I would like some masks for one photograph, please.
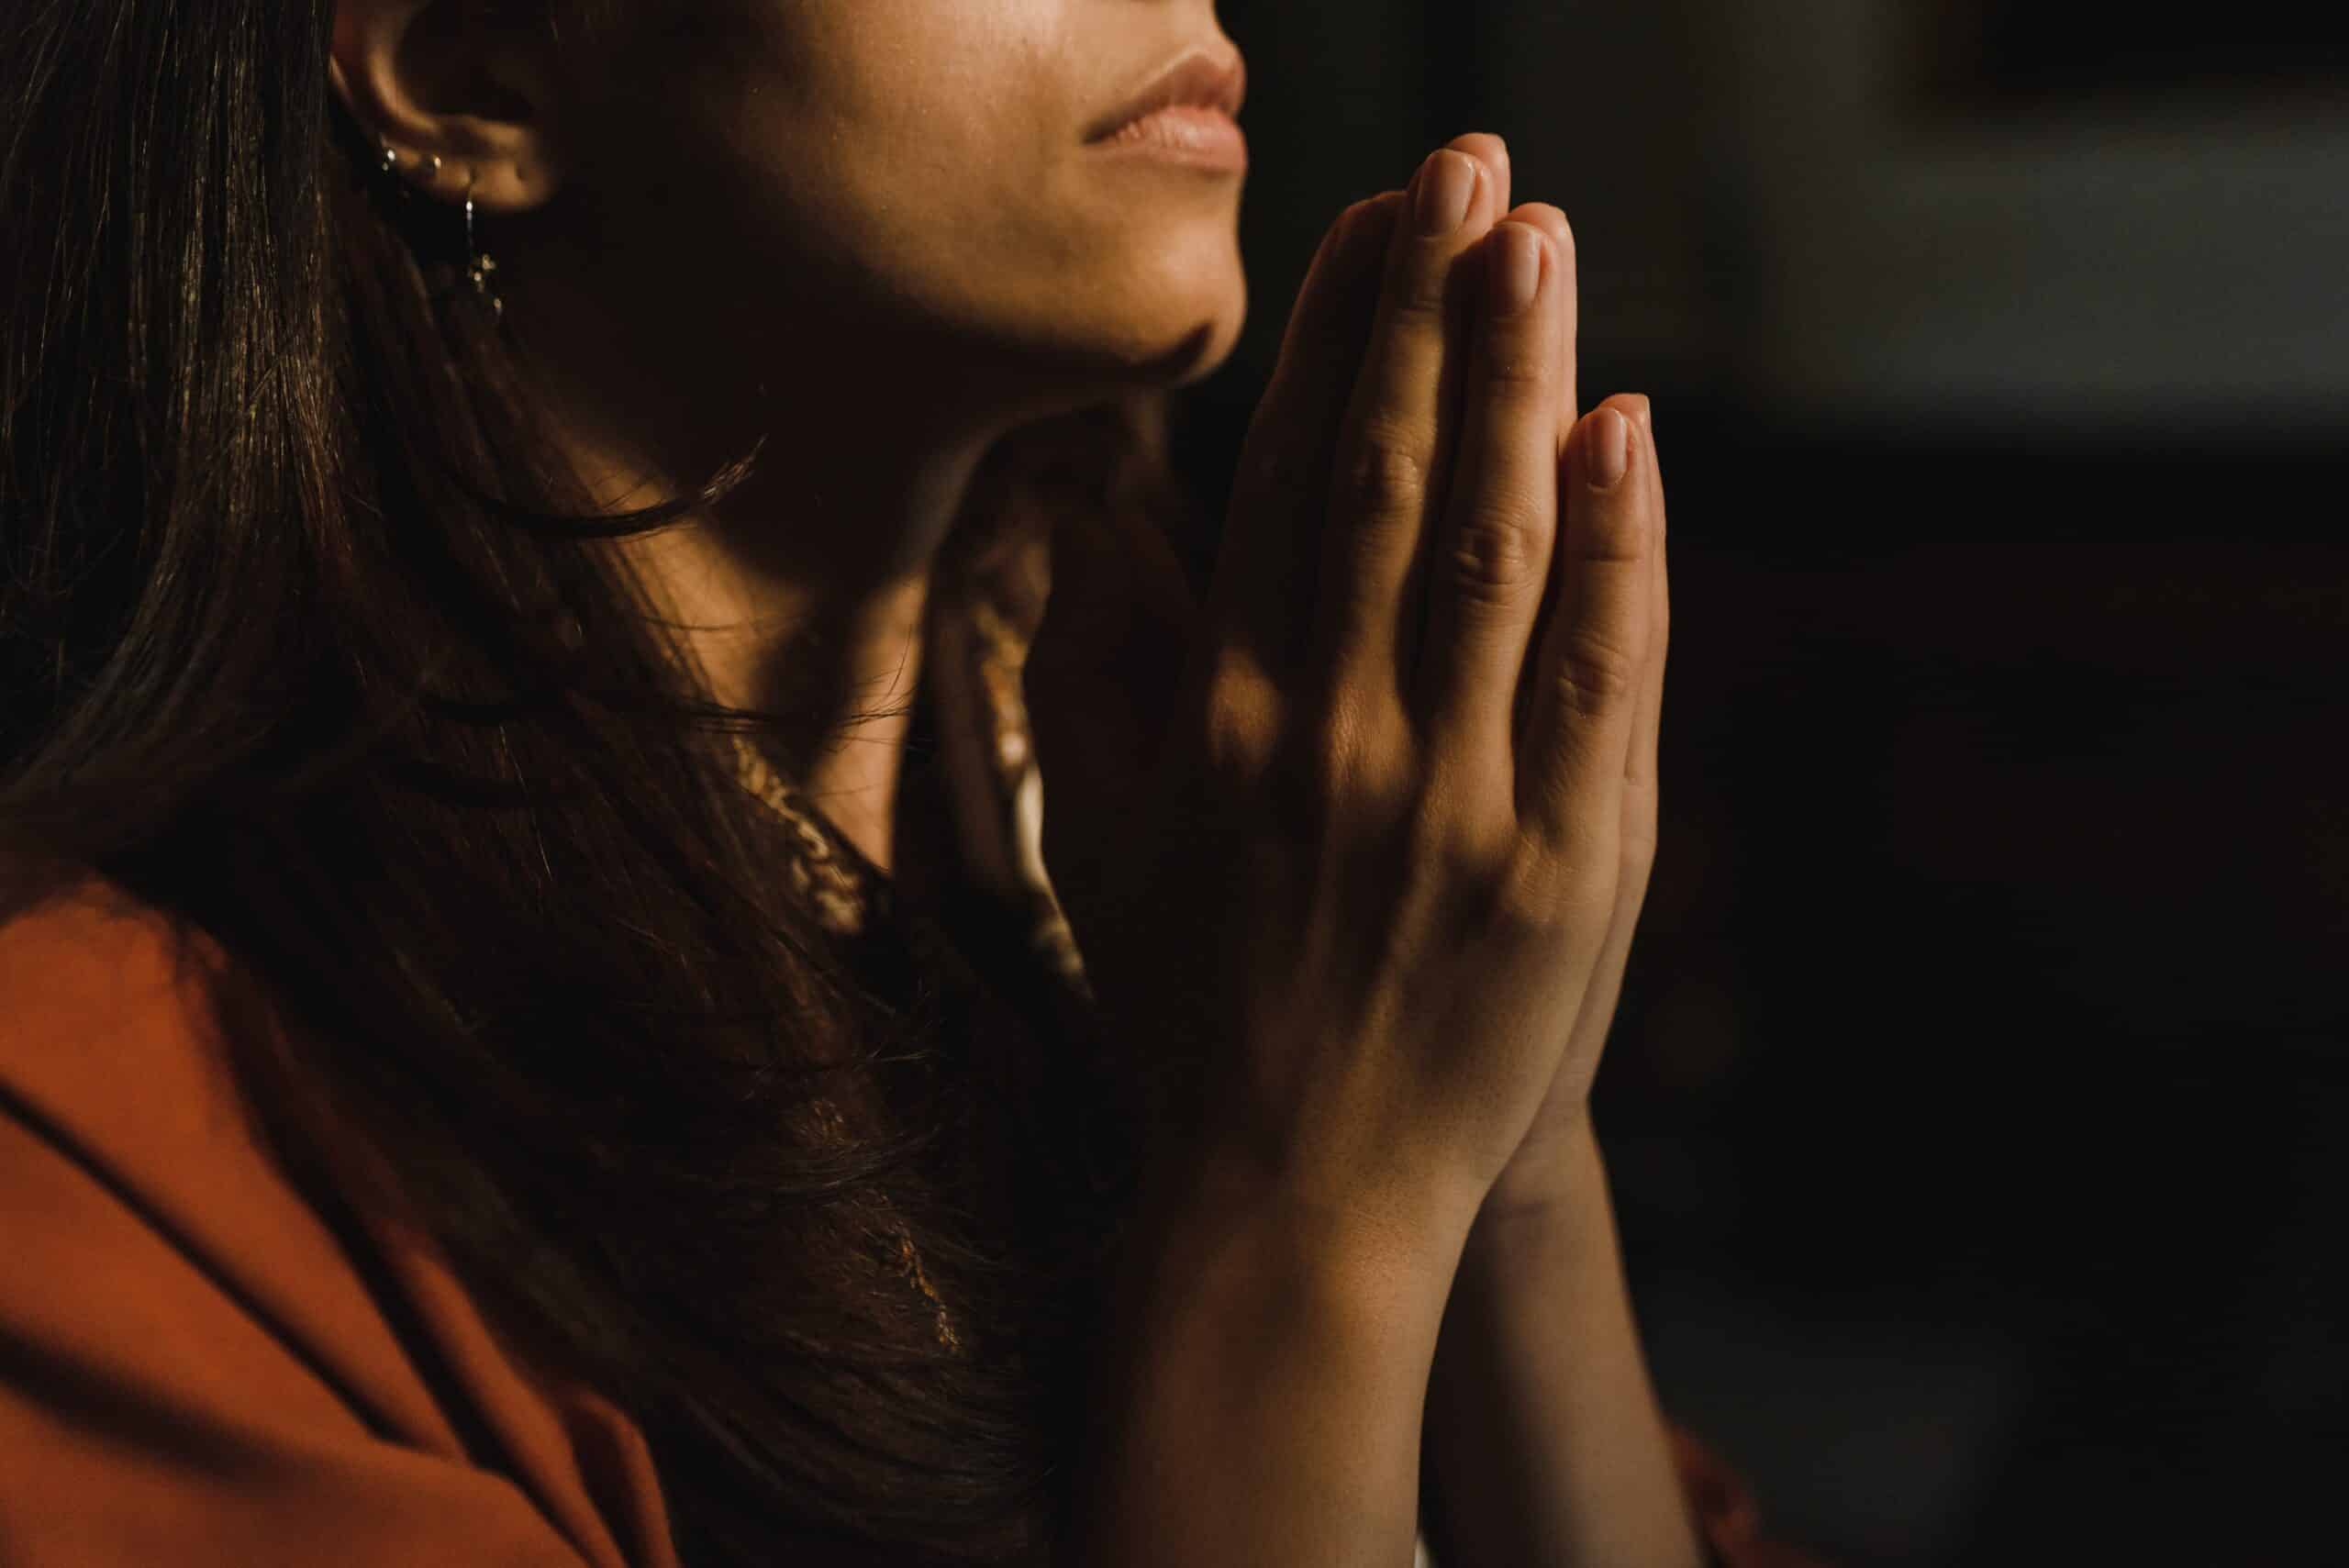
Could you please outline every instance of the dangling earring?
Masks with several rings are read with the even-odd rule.
[[[477,250],[475,206],[473,193],[478,171],[469,167],[463,203],[465,261],[464,276],[477,296],[486,302],[495,317],[502,319],[503,299],[490,289],[490,275],[498,266],[494,258]],[[386,139],[382,144],[380,166],[384,174],[393,177],[403,200],[413,195],[413,178],[434,179],[441,172],[442,161],[439,154],[417,154],[411,160],[410,179],[398,179],[403,168],[403,155]]]
[[[466,277],[478,296],[487,301],[495,317],[502,317],[502,298],[489,290],[488,274],[496,270],[496,262],[492,257],[477,250],[475,239],[474,204],[472,193],[478,172],[469,171],[464,204],[465,238],[467,261]]]

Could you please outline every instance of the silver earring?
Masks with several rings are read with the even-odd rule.
[[[386,139],[378,139],[381,149],[381,169],[387,173],[396,173],[402,166],[403,154]],[[429,177],[438,177],[442,168],[443,161],[438,153],[413,155],[411,161],[414,171]]]
[[[418,175],[437,175],[442,160],[437,155],[413,154],[405,156],[386,139],[382,144],[380,167],[386,175],[393,177],[401,195],[405,199],[412,195],[414,178]],[[400,180],[404,166],[410,178]]]
[[[472,191],[478,172],[469,171],[464,204],[465,239],[467,261],[466,276],[477,295],[489,303],[494,316],[502,317],[502,299],[489,289],[489,274],[497,268],[494,259],[477,249],[475,238],[474,205]]]

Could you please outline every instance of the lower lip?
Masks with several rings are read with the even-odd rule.
[[[1105,154],[1149,157],[1223,172],[1244,172],[1248,159],[1245,137],[1235,119],[1217,109],[1192,105],[1165,108],[1131,122],[1091,145]]]

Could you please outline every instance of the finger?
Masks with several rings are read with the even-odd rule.
[[[1505,213],[1509,209],[1511,180],[1509,156],[1505,140],[1495,133],[1471,132],[1454,138],[1445,144],[1451,149],[1467,153],[1484,162],[1491,183],[1490,195],[1494,212]]]
[[[1603,1048],[1605,1032],[1617,1009],[1629,954],[1644,906],[1656,847],[1660,802],[1658,755],[1663,691],[1668,648],[1668,604],[1666,544],[1660,462],[1656,458],[1648,398],[1642,396],[1609,401],[1633,417],[1651,455],[1645,466],[1653,523],[1654,569],[1651,576],[1651,632],[1625,768],[1621,821],[1621,869],[1615,905],[1588,995],[1566,1054],[1570,1061],[1592,1062]]]
[[[1564,284],[1561,297],[1559,356],[1564,369],[1564,395],[1560,401],[1555,453],[1563,459],[1568,437],[1577,420],[1578,286],[1575,241],[1570,224],[1561,209],[1551,204],[1528,202],[1508,211],[1505,221],[1525,222],[1542,229],[1552,242]]]
[[[1520,753],[1520,820],[1572,866],[1593,872],[1603,850],[1606,874],[1614,877],[1629,748],[1652,637],[1654,550],[1652,489],[1642,466],[1650,459],[1638,425],[1611,399],[1581,420],[1569,442],[1565,525],[1553,557],[1558,606],[1537,653],[1528,737]]]
[[[1561,392],[1555,319],[1560,282],[1545,234],[1528,225],[1503,222],[1487,236],[1474,261],[1484,288],[1475,307],[1456,468],[1430,572],[1428,634],[1417,676],[1419,708],[1435,756],[1473,772],[1512,768],[1512,706],[1538,612],[1547,592],[1557,524],[1556,403]]]
[[[1564,285],[1560,295],[1560,357],[1564,392],[1559,399],[1555,452],[1560,476],[1564,476],[1569,437],[1581,414],[1578,406],[1578,276],[1574,237],[1565,214],[1553,204],[1528,202],[1510,210],[1507,220],[1531,223],[1551,237]],[[1513,734],[1523,735],[1532,684],[1532,663],[1528,662],[1518,682]],[[1544,597],[1529,641],[1538,648],[1555,612],[1555,593]]]
[[[1267,673],[1292,670],[1303,654],[1305,617],[1298,611],[1312,592],[1328,480],[1339,433],[1382,285],[1382,264],[1405,195],[1391,191],[1350,206],[1333,223],[1308,273],[1286,327],[1275,368],[1243,442],[1206,611],[1217,640],[1246,652]]]
[[[1328,690],[1375,692],[1400,705],[1417,645],[1425,601],[1416,588],[1429,536],[1444,492],[1464,356],[1455,324],[1462,315],[1454,262],[1489,228],[1495,215],[1483,163],[1476,159],[1445,148],[1431,154],[1413,180],[1408,206],[1396,226],[1368,353],[1348,405],[1330,479],[1321,577],[1311,632],[1312,664]]]
[[[1632,416],[1646,459],[1641,465],[1652,525],[1653,569],[1650,575],[1649,631],[1625,773],[1624,831],[1626,867],[1644,879],[1654,848],[1659,804],[1658,761],[1663,695],[1669,639],[1668,559],[1660,458],[1654,444],[1650,399],[1641,396],[1620,400],[1616,406]]]

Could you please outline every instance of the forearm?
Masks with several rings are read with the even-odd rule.
[[[1243,1183],[1213,1184],[1152,1205],[1152,1217],[1119,1283],[1093,1408],[1096,1421],[1078,1486],[1070,1563],[1077,1568],[1194,1568],[1199,1563],[1408,1568],[1413,1558],[1424,1395],[1444,1303],[1474,1211],[1474,1202],[1407,1213],[1340,1212]]]
[[[1426,1400],[1430,1547],[1439,1568],[1689,1568],[1704,1561],[1632,1318],[1604,1168],[1597,1140],[1586,1123],[1562,1149],[1550,1201],[1481,1215],[1466,1244],[1443,1322]]]

